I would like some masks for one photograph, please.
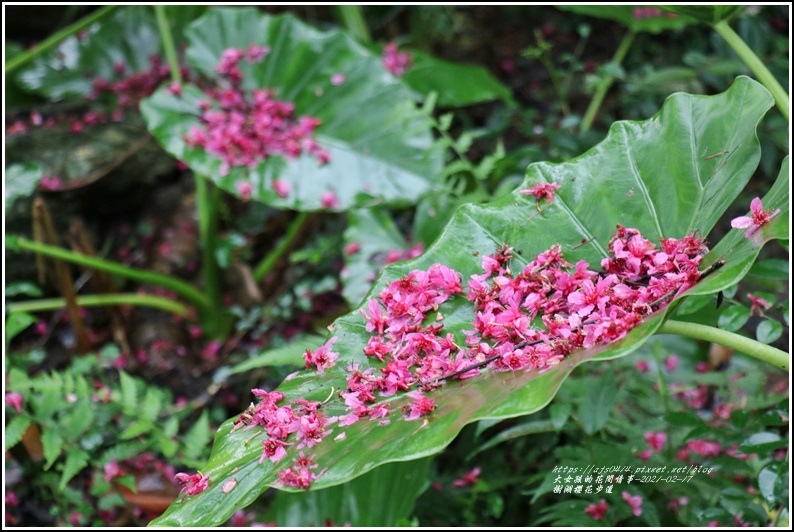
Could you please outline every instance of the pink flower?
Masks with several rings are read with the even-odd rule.
[[[167,87],[167,92],[177,97],[180,97],[182,93],[182,88],[180,83],[176,81],[174,81]]]
[[[382,61],[384,66],[389,72],[398,77],[403,75],[408,67],[412,66],[412,59],[409,53],[399,51],[396,43],[393,42],[386,45],[384,48]]]
[[[759,230],[781,211],[778,208],[774,211],[763,209],[762,203],[760,198],[756,197],[751,201],[751,216],[743,216],[735,218],[731,221],[732,228],[750,228],[745,232],[745,237],[749,239]]]
[[[291,189],[290,183],[277,179],[273,181],[272,186],[277,195],[282,198],[286,198],[289,194]]]
[[[23,395],[17,392],[7,392],[5,395],[5,401],[7,405],[15,409],[18,413],[22,414],[22,406],[24,399]]]
[[[246,181],[238,181],[235,186],[236,190],[240,195],[243,201],[247,201],[251,198],[252,190],[252,186],[250,182]]]
[[[599,503],[597,504],[592,503],[585,508],[584,512],[591,516],[594,520],[598,521],[602,520],[608,508],[605,499],[601,499]]]
[[[668,371],[673,372],[677,369],[679,362],[677,355],[672,354],[664,360],[664,365]]]
[[[755,296],[748,292],[747,297],[751,303],[751,310],[750,315],[757,315],[762,316],[764,315],[764,311],[770,309],[773,304],[760,297]]]
[[[645,450],[640,452],[635,453],[636,456],[641,459],[647,462],[652,455],[654,450],[648,449]]]
[[[209,476],[201,475],[198,471],[196,474],[190,475],[186,473],[177,473],[174,478],[181,485],[181,489],[180,493],[184,492],[185,494],[182,499],[183,501],[186,496],[191,496],[199,494],[206,490],[209,485]]]
[[[476,467],[471,470],[465,473],[459,478],[453,481],[453,486],[458,487],[473,486],[478,482],[478,478],[481,472],[481,467]]]
[[[62,189],[64,185],[64,183],[61,178],[57,176],[53,176],[45,175],[40,179],[39,183],[39,187],[43,190],[52,191],[56,191]]]
[[[19,506],[20,500],[16,493],[12,491],[7,491],[5,497],[5,502],[6,506]]]
[[[105,464],[104,469],[104,478],[105,482],[109,483],[113,479],[117,477],[123,476],[123,472],[118,463],[114,460]]]
[[[419,392],[413,392],[406,395],[414,400],[413,401],[410,406],[409,414],[404,418],[407,420],[415,420],[431,413],[436,408],[435,401],[425,396]]]
[[[331,347],[338,337],[334,336],[323,345],[313,352],[307,349],[304,355],[305,365],[306,369],[312,366],[316,366],[318,374],[322,374],[326,368],[328,369],[334,366],[339,354],[335,352],[331,351]]]
[[[351,242],[346,245],[344,249],[344,253],[346,256],[350,256],[355,254],[359,251],[361,250],[361,246],[362,245],[357,242]]]
[[[560,188],[560,185],[556,183],[541,183],[532,188],[518,191],[522,194],[527,195],[534,195],[538,202],[543,199],[550,203],[554,201],[555,195],[555,191]]]
[[[262,463],[266,457],[272,462],[277,462],[286,456],[286,451],[285,446],[290,445],[283,441],[272,438],[267,440],[263,440],[263,452],[258,463]]]
[[[642,515],[642,505],[643,499],[640,495],[632,496],[628,491],[623,491],[622,496],[623,500],[627,502],[632,509],[633,514],[636,516]]]
[[[324,208],[339,208],[339,201],[337,197],[334,192],[330,190],[326,190],[321,197],[321,203]]]
[[[642,373],[646,373],[650,370],[650,366],[648,362],[644,360],[640,360],[635,363],[635,368]]]
[[[331,78],[331,84],[335,86],[338,86],[344,83],[346,79],[345,75],[340,73],[336,73],[338,74],[334,74]]]
[[[652,449],[658,452],[662,451],[667,440],[667,434],[663,432],[647,432],[643,435],[645,440]]]

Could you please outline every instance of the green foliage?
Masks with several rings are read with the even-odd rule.
[[[280,526],[297,527],[323,526],[323,525],[364,527],[397,526],[400,520],[407,520],[410,516],[416,501],[427,488],[427,479],[431,463],[429,457],[417,460],[387,463],[347,483],[323,490],[298,493],[279,491],[264,518],[268,521],[276,523]]]
[[[37,163],[14,164],[8,167],[4,178],[5,190],[5,206],[6,210],[10,210],[17,199],[21,197],[28,197],[32,195],[36,188],[43,174],[43,168]]]
[[[71,491],[78,477],[86,481],[92,472],[101,471],[107,464],[132,459],[145,451],[154,452],[192,468],[203,462],[211,435],[207,411],[203,413],[185,434],[185,441],[181,443],[172,441],[190,410],[174,408],[171,393],[121,371],[110,370],[92,354],[77,360],[70,367],[30,377],[15,367],[8,374],[7,390],[22,394],[24,399],[22,414],[8,409],[5,431],[7,451],[15,449],[28,429],[34,425],[40,429],[43,464],[29,463],[29,476],[43,480],[41,469],[54,472],[51,487],[53,498],[48,503],[57,506],[61,497]]]
[[[149,70],[151,56],[160,56],[161,44],[154,12],[149,6],[129,6],[113,13],[109,18],[94,25],[84,35],[69,37],[60,44],[57,51],[36,59],[31,67],[24,69],[18,76],[20,83],[28,89],[45,96],[52,101],[81,98],[91,95],[94,79],[101,78],[108,80],[118,79],[119,75],[115,70],[117,63],[123,65],[126,75]],[[188,23],[199,15],[205,8],[193,5],[187,9],[183,6],[166,7],[175,34],[180,35]]]
[[[433,93],[437,94],[437,104],[442,107],[461,107],[496,100],[501,100],[507,104],[515,104],[510,90],[497,80],[484,67],[449,62],[419,51],[410,51],[413,65],[407,69],[402,79],[411,88],[423,96]]]

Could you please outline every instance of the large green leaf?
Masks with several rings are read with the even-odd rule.
[[[739,14],[745,7],[741,5],[720,5],[704,6],[666,5],[660,7],[668,11],[684,16],[692,18],[705,23],[713,25],[723,20],[729,19]]]
[[[481,271],[479,255],[490,253],[503,242],[515,247],[514,272],[523,267],[534,255],[559,242],[568,261],[587,260],[597,268],[617,223],[640,229],[647,238],[681,237],[695,230],[706,235],[746,184],[761,157],[755,131],[758,122],[773,103],[770,94],[757,83],[743,76],[727,92],[714,96],[672,95],[657,116],[642,122],[621,122],[614,124],[605,140],[582,156],[562,164],[531,164],[521,190],[543,181],[561,184],[553,203],[544,203],[539,214],[534,198],[515,192],[489,204],[461,206],[439,239],[419,258],[387,267],[371,291],[372,295],[413,269],[425,269],[438,261],[460,271],[464,280]],[[395,409],[387,425],[363,420],[346,427],[335,427],[323,442],[309,449],[321,466],[328,468],[313,486],[322,488],[344,483],[386,462],[410,460],[437,453],[447,446],[466,424],[480,419],[513,417],[534,412],[546,406],[571,371],[584,360],[617,358],[634,351],[662,325],[666,310],[650,316],[618,342],[592,349],[576,351],[547,372],[486,372],[476,378],[451,382],[431,393],[437,408],[422,422],[404,421],[398,407],[407,403],[405,396],[393,396],[389,407]],[[258,463],[262,444],[245,431],[232,431],[231,419],[219,428],[210,459],[202,473],[211,476],[209,490],[171,506],[155,525],[205,525],[221,523],[237,509],[252,502],[270,485],[276,485],[276,472],[289,464],[296,448],[280,464]],[[346,388],[346,365],[357,362],[362,368],[377,367],[362,351],[370,335],[365,329],[365,320],[357,310],[337,320],[330,329],[337,339],[332,349],[340,353],[337,365],[320,374],[303,371],[278,387],[290,399],[328,400],[324,407],[328,416],[345,414],[345,407],[335,393]],[[446,332],[452,332],[461,346],[464,341],[462,330],[471,328],[474,312],[466,297],[458,296],[441,305]],[[232,476],[238,481],[235,489],[225,495],[220,488]],[[721,150],[729,153],[723,157],[710,157]],[[344,441],[335,441],[344,432]]]
[[[114,12],[110,17],[91,26],[84,35],[70,37],[64,40],[55,51],[36,60],[31,67],[24,69],[18,77],[21,84],[53,100],[59,100],[71,97],[84,97],[92,93],[94,80],[101,77],[107,80],[117,80],[134,73],[142,72],[150,69],[150,56],[162,55],[159,32],[154,12],[150,6],[127,6]],[[167,6],[166,11],[174,33],[179,37],[185,25],[203,10],[203,6]],[[125,66],[124,74],[119,74],[113,70],[117,63]]]
[[[229,48],[247,49],[252,44],[267,45],[271,51],[260,64],[240,66],[245,75],[244,89],[269,88],[275,90],[276,99],[295,103],[295,115],[313,116],[323,120],[314,137],[330,154],[331,162],[321,167],[315,159],[307,154],[289,162],[280,156],[272,156],[254,168],[232,168],[228,175],[220,176],[221,159],[199,148],[188,147],[182,137],[193,126],[198,125],[198,101],[206,96],[194,86],[186,86],[181,97],[172,96],[163,88],[142,104],[142,110],[152,132],[167,151],[232,194],[239,195],[236,184],[246,179],[252,186],[251,198],[279,207],[300,210],[322,209],[322,192],[331,191],[338,197],[339,209],[376,204],[383,202],[413,204],[433,187],[441,166],[441,153],[433,147],[429,123],[416,108],[409,89],[384,69],[379,58],[339,31],[320,32],[289,16],[270,17],[251,9],[214,9],[189,28],[187,58],[191,66],[207,76],[213,76],[222,52]],[[286,198],[279,197],[272,186],[275,178],[288,183],[292,189]],[[332,84],[332,77],[339,74],[345,77],[341,84]]]
[[[693,23],[693,19],[689,18],[688,14],[664,11],[654,6],[626,5],[557,5],[558,9],[574,12],[579,14],[612,20],[619,22],[633,31],[641,31],[653,33],[659,33],[663,31],[680,29]]]
[[[413,64],[402,77],[403,81],[422,95],[426,95],[434,91],[437,95],[437,105],[444,107],[461,107],[490,101],[499,100],[509,104],[514,101],[510,89],[497,80],[491,73],[481,66],[462,64],[449,62],[418,51],[411,51]]]

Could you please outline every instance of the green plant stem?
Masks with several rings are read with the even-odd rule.
[[[587,132],[590,128],[610,87],[614,80],[614,76],[608,75],[601,79],[597,87],[594,95],[586,111],[581,123],[581,132]],[[636,31],[630,31],[624,37],[614,55],[611,62],[619,66],[624,59],[636,35]]]
[[[160,296],[149,294],[118,293],[116,294],[102,294],[77,296],[76,301],[77,305],[81,307],[128,305],[139,306],[146,306],[156,308],[182,316],[186,316],[190,309],[180,302]],[[41,299],[19,302],[10,302],[7,307],[7,313],[24,312],[40,312],[58,310],[66,306],[65,298],[52,298],[50,299]]]
[[[722,36],[755,75],[758,79],[772,94],[781,113],[788,122],[789,120],[789,96],[783,88],[764,64],[752,50],[734,30],[730,26],[727,20],[722,20],[713,26],[716,32]]]
[[[9,74],[29,61],[53,48],[65,39],[81,31],[106,16],[120,5],[109,5],[101,8],[69,26],[55,33],[33,48],[14,57],[7,61],[5,67],[5,74]]]
[[[154,9],[156,16],[164,53],[170,68],[171,76],[172,81],[181,84],[182,78],[173,37],[171,32],[167,14],[163,5],[154,5]]]
[[[265,257],[256,267],[254,271],[254,277],[256,281],[260,281],[272,270],[276,263],[292,245],[295,238],[308,220],[309,213],[305,212],[299,212],[287,229],[286,233],[274,250]]]
[[[363,15],[363,11],[360,5],[338,5],[336,8],[337,16],[349,33],[350,33],[358,40],[363,43],[367,44],[372,42],[372,38]]]
[[[209,179],[195,173],[196,196],[199,222],[199,237],[202,254],[201,272],[204,290],[209,303],[210,309],[204,317],[202,326],[207,334],[213,337],[220,336],[222,325],[221,321],[222,315],[220,275],[220,269],[216,259],[217,239],[217,215],[219,199],[218,190]]]
[[[560,103],[563,115],[566,116],[570,114],[570,108],[567,102],[567,96],[564,92],[557,73],[557,70],[550,56],[549,49],[545,48],[542,52],[538,58],[547,70],[554,89]],[[543,48],[545,42],[540,31],[536,29],[535,34],[539,46]]]
[[[789,354],[781,350],[740,335],[705,325],[671,320],[667,320],[657,333],[668,334],[675,334],[716,343],[736,350],[785,370],[789,372]]]
[[[121,264],[96,257],[82,254],[54,246],[33,241],[21,237],[15,240],[19,248],[95,269],[129,279],[162,287],[172,291],[197,308],[200,313],[206,313],[210,307],[208,298],[189,284],[170,276],[151,271],[132,268]]]

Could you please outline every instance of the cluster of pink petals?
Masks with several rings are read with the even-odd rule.
[[[692,235],[680,240],[662,238],[660,250],[636,231],[619,226],[609,245],[612,256],[602,260],[602,272],[591,271],[583,260],[573,266],[566,262],[558,244],[540,254],[515,276],[511,273],[512,248],[504,247],[495,255],[483,257],[484,274],[471,276],[468,297],[474,303],[477,313],[473,331],[469,331],[470,356],[480,361],[500,355],[494,365],[503,369],[544,369],[555,365],[566,355],[575,349],[613,342],[623,337],[647,315],[665,306],[671,296],[692,287],[699,279],[698,265],[706,250],[701,240]],[[539,317],[547,329],[536,328],[531,325]]]
[[[321,476],[325,470],[315,473],[312,470],[317,468],[318,466],[312,457],[306,457],[302,451],[299,456],[293,459],[293,465],[279,472],[278,475],[279,481],[284,485],[308,490],[313,482]]]
[[[294,104],[276,100],[272,90],[255,89],[249,94],[242,88],[243,74],[239,65],[242,60],[254,63],[262,61],[268,52],[267,48],[252,45],[247,52],[239,49],[227,49],[223,54],[216,70],[226,82],[223,86],[211,88],[206,91],[212,103],[204,101],[200,103],[200,116],[201,126],[194,126],[184,137],[189,146],[203,148],[223,161],[221,172],[224,176],[233,167],[253,167],[274,154],[294,158],[304,153],[312,154],[322,165],[330,161],[330,156],[312,137],[316,128],[320,125],[320,119],[308,116],[294,117]],[[276,190],[283,197],[284,190]]]
[[[181,489],[180,493],[184,492],[183,501],[186,496],[193,496],[201,493],[207,489],[209,485],[209,476],[202,475],[200,472],[192,475],[185,473],[177,473],[174,478],[181,485]]]
[[[77,115],[71,114],[57,118],[52,116],[44,118],[38,110],[31,112],[29,121],[18,120],[6,126],[6,133],[10,135],[25,133],[29,127],[40,127],[49,128],[68,120],[71,133],[81,133],[85,126],[91,126],[106,123],[112,121],[117,122],[123,119],[123,108],[135,108],[141,100],[149,96],[165,81],[170,78],[170,68],[158,55],[152,55],[149,59],[149,68],[143,71],[126,75],[127,67],[122,61],[116,62],[113,69],[115,75],[120,79],[110,79],[99,77],[94,80],[89,98],[94,100],[104,94],[114,95],[116,107],[110,114],[93,110]],[[183,79],[189,79],[189,73],[186,68],[182,66],[181,72]],[[181,88],[173,83],[169,90],[173,92],[181,92]]]
[[[411,55],[407,52],[400,52],[396,43],[393,42],[388,44],[384,47],[382,61],[385,68],[391,73],[396,76],[402,76],[405,72],[413,63]]]
[[[300,399],[293,400],[290,405],[282,405],[284,394],[276,391],[270,392],[253,388],[252,393],[258,398],[257,403],[252,405],[235,421],[233,431],[244,426],[246,431],[256,427],[263,427],[266,436],[262,441],[263,448],[259,463],[267,459],[276,464],[286,456],[286,447],[294,443],[287,441],[293,434],[298,448],[313,447],[331,432],[327,427],[329,421],[323,413],[319,411],[322,403]],[[301,460],[291,467],[281,471],[279,477],[285,485],[308,489],[312,481],[320,476],[307,471],[312,467],[300,465],[310,463],[312,458],[306,458],[301,451]]]
[[[152,55],[149,59],[149,69],[141,72],[130,74],[118,80],[110,80],[103,78],[97,78],[93,84],[93,98],[105,93],[110,93],[117,95],[117,104],[121,107],[135,107],[143,99],[149,96],[165,81],[171,77],[170,66],[157,55]],[[118,75],[125,75],[126,67],[123,62],[117,62],[114,66],[114,72]],[[189,74],[186,68],[182,67],[181,72],[182,78],[187,78]]]

